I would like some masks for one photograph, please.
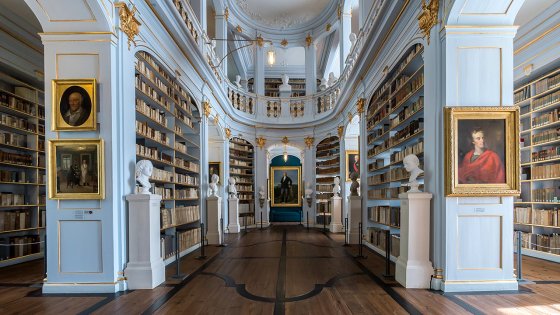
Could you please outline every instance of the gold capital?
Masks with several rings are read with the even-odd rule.
[[[227,139],[229,139],[231,136],[231,132],[230,128],[225,128],[224,131]]]
[[[358,98],[357,105],[357,112],[360,116],[364,111],[365,100],[364,98],[360,98],[359,100]]]
[[[207,118],[210,116],[211,110],[211,105],[210,107],[209,101],[204,101],[203,103],[203,107],[204,113]]]
[[[304,139],[305,143],[308,149],[311,149],[313,145],[314,141],[314,137],[309,136],[305,138]]]
[[[338,129],[338,134],[339,138],[343,138],[342,137],[344,130],[344,126],[338,126],[337,131]]]
[[[134,16],[138,9],[133,5],[132,10],[129,9],[127,5],[123,2],[115,2],[115,7],[119,8],[120,28],[127,36],[128,40],[128,48],[130,51],[130,47],[131,41],[136,47],[136,43],[134,39],[139,33],[139,28],[141,24]]]
[[[266,139],[263,137],[261,136],[256,138],[257,145],[261,150],[265,145],[266,143]]]
[[[311,46],[312,42],[312,36],[309,34],[308,34],[305,40],[306,42],[307,47]]]
[[[264,43],[264,40],[262,36],[260,35],[258,35],[256,39],[256,42],[259,47],[263,47]]]
[[[227,22],[229,18],[229,9],[227,6],[224,11],[224,16],[226,20]]]
[[[288,45],[288,40],[287,39],[283,39],[280,44],[285,47],[286,46]]]
[[[426,4],[426,0],[422,0],[422,11],[418,17],[419,28],[420,28],[424,36],[427,37],[427,42],[429,46],[430,40],[430,34],[432,27],[438,23],[438,19],[439,1],[437,0],[430,0],[430,4]]]
[[[282,141],[286,146],[289,142],[289,140],[287,136],[285,136],[286,137],[283,137]]]

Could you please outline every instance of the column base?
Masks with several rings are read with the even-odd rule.
[[[336,223],[338,224],[332,224],[328,226],[330,231],[330,232],[335,233],[342,233],[343,231],[343,226],[344,225]]]
[[[47,283],[49,282],[43,284],[42,293],[47,294],[61,294],[84,293],[112,293],[119,292],[120,287],[119,282],[111,283]]]
[[[228,225],[228,233],[235,234],[240,233],[240,226],[238,225]]]
[[[220,234],[218,233],[208,233],[206,236],[207,240],[209,245],[216,245],[220,243]]]
[[[165,281],[165,266],[162,259],[154,263],[129,263],[124,271],[127,281],[129,289],[152,289],[156,287]]]
[[[442,281],[442,291],[447,292],[462,292],[485,291],[514,291],[518,290],[518,282],[514,279],[512,280],[489,280],[479,281],[473,280],[471,281],[467,280],[457,281],[459,280],[451,281]]]
[[[430,284],[431,276],[434,270],[430,262],[420,262],[406,261],[398,259],[396,263],[396,267],[395,280],[400,283],[403,287],[408,288],[429,288]]]

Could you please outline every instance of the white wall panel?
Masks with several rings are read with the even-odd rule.
[[[59,252],[60,262],[59,271],[62,273],[99,273],[103,272],[102,255],[102,234],[101,221],[87,221],[61,220],[59,223]]]
[[[94,78],[99,81],[99,71],[100,67],[99,60],[99,54],[87,53],[78,53],[76,54],[66,53],[56,55],[56,76],[58,79],[73,78]]]
[[[458,245],[456,249],[458,259],[457,264],[457,269],[497,269],[501,268],[501,253],[500,251],[502,239],[501,235],[502,227],[502,217],[498,216],[465,216],[461,215],[457,217],[458,235]]]
[[[458,92],[457,97],[457,104],[470,105],[499,104],[501,100],[502,64],[501,56],[502,52],[501,48],[497,47],[457,47],[457,66],[456,79]]]

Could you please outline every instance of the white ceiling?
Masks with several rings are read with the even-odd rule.
[[[257,21],[266,25],[273,26],[290,27],[307,22],[319,16],[332,0],[236,0],[236,2],[248,16]]]
[[[14,18],[14,21],[22,22],[29,24],[30,27],[38,32],[42,32],[42,27],[37,19],[34,14],[28,6],[23,0],[0,0],[0,10],[5,14]]]
[[[514,24],[516,25],[523,26],[529,22],[544,11],[549,7],[555,3],[559,2],[559,0],[525,0],[525,1],[516,17]]]

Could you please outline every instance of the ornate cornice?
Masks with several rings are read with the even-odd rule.
[[[418,18],[419,27],[423,34],[427,39],[428,46],[430,42],[430,34],[432,27],[436,25],[438,22],[439,0],[430,0],[430,4],[426,4],[426,0],[422,0],[422,11]]]
[[[137,8],[133,5],[132,10],[129,9],[127,5],[123,2],[115,2],[115,7],[119,8],[120,25],[120,29],[127,35],[128,39],[128,48],[130,51],[131,41],[136,47],[136,43],[134,39],[139,33],[139,28],[141,24],[135,17],[135,13],[137,12]]]
[[[257,145],[261,150],[265,145],[266,143],[266,139],[264,137],[260,136],[261,137],[257,137],[256,140]]]
[[[314,141],[314,137],[309,136],[304,138],[305,143],[308,149],[311,149],[313,146]]]

